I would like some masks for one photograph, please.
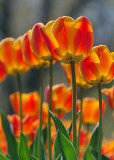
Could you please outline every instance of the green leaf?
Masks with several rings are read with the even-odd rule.
[[[86,150],[86,151],[84,155],[84,160],[96,160],[92,154],[91,153],[89,149],[89,146]]]
[[[3,129],[7,140],[8,146],[8,153],[10,156],[12,160],[19,160],[18,153],[18,145],[11,131],[11,130],[9,122],[6,117],[3,113],[1,113],[1,117]]]
[[[33,156],[37,158],[38,158],[38,129],[37,131],[34,142],[33,143]]]
[[[71,144],[71,140],[70,142],[61,131],[58,131],[58,135],[60,142],[60,146],[63,156],[64,154],[63,159],[68,160],[72,159],[70,160],[76,160],[77,158],[75,149],[72,143]]]
[[[38,151],[38,129],[36,135],[34,142],[33,143],[33,155],[34,157],[39,158]],[[42,154],[41,152],[42,156],[42,159],[45,160],[46,160],[46,154],[44,146],[44,138],[43,140],[44,136],[43,136],[42,140],[41,141],[42,147],[41,145],[42,149]]]
[[[61,155],[63,154],[59,154],[59,156],[54,160],[60,160],[61,159]]]
[[[90,150],[92,154],[95,158],[96,159],[98,159],[98,152],[96,151],[92,148]],[[106,157],[107,156],[102,155],[102,160],[111,160]]]
[[[29,148],[28,150],[26,139],[24,135],[23,134],[22,132],[20,136],[19,149],[19,154],[20,160],[32,160],[29,153]]]
[[[0,154],[0,160],[10,160],[6,157],[1,153]]]
[[[70,140],[69,136],[64,126],[60,120],[59,121],[58,117],[56,117],[50,110],[49,113],[53,120],[57,131],[59,130],[63,133],[66,138]]]
[[[39,160],[37,158],[32,155],[31,156],[32,160]]]
[[[61,151],[59,139],[58,134],[57,135],[54,142],[54,152],[55,150],[54,156],[54,160],[61,154],[62,156],[62,151]],[[61,159],[60,157],[59,160]]]

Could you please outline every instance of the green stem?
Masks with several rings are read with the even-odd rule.
[[[101,84],[99,84],[101,83],[97,84],[99,97],[99,126],[98,139],[98,160],[102,160],[101,150],[102,144],[102,99],[101,88]]]
[[[71,67],[72,77],[72,118],[73,132],[73,144],[76,150],[76,148],[77,144],[76,146],[77,141],[76,134],[76,84],[75,69],[75,62],[73,61],[70,62]]]
[[[43,99],[43,68],[41,68],[40,71],[40,95],[41,97],[40,102],[40,106],[39,119],[39,130],[38,134],[39,132],[38,137],[38,150],[39,160],[42,160],[42,155],[41,157],[42,153],[41,155],[42,151],[42,146],[41,148],[42,145],[41,144],[42,130],[42,113]]]
[[[50,82],[49,95],[49,109],[51,112],[52,100],[52,91],[53,77],[53,71],[52,60],[50,60]],[[48,146],[49,156],[49,160],[52,160],[52,156],[51,145],[51,118],[49,114],[48,115]]]
[[[22,124],[22,83],[20,74],[17,74],[18,87],[19,91],[20,102],[18,103],[20,103],[19,107],[19,111],[20,121],[20,131],[22,132],[23,131]]]
[[[77,154],[79,158],[79,147],[80,139],[80,135],[82,123],[81,124],[82,118],[82,112],[83,98],[83,88],[80,88],[80,97],[81,105],[79,106],[81,106],[80,110],[81,110],[79,118],[79,126],[78,133],[77,146]]]

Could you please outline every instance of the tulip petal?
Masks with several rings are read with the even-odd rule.
[[[6,69],[3,63],[0,61],[0,82],[1,82],[6,78],[7,74]]]
[[[97,83],[97,79],[99,79],[100,73],[100,61],[96,53],[94,52],[92,52],[86,59],[81,62],[80,61],[80,66],[81,72],[86,81],[91,84],[95,84]]]
[[[71,48],[71,50],[73,54],[78,60],[79,61],[86,58],[90,53],[92,49],[93,43],[93,32],[92,25],[87,18],[83,17],[79,17],[75,22],[73,26],[72,27],[70,41],[69,41]]]

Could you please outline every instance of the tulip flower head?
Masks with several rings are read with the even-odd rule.
[[[93,98],[85,98],[83,99],[82,114],[82,123],[85,124],[92,124],[94,125],[98,123],[99,119],[99,101]],[[104,113],[106,106],[105,102],[103,100],[102,105],[102,115],[103,117]],[[77,103],[77,108],[80,108],[80,100],[78,100]]]
[[[80,67],[82,74],[84,78],[89,84],[96,85],[99,83],[108,83],[113,79],[113,75],[111,71],[113,66],[113,59],[111,54],[107,47],[103,45],[99,45],[101,46],[97,46],[92,49],[92,52],[84,61],[80,62]]]
[[[27,64],[32,67],[35,68],[45,67],[46,65],[46,67],[49,66],[49,62],[45,60],[41,59],[36,55],[31,47],[30,40],[31,32],[33,31],[30,30],[26,33],[25,33],[22,39],[22,49],[23,57]]]
[[[102,94],[103,92],[106,96],[107,95],[109,105],[114,111],[114,86],[110,87],[112,88],[106,89],[106,88],[102,90]]]
[[[84,59],[90,54],[93,44],[93,31],[92,26],[88,19],[84,17],[79,17],[76,21],[70,17],[66,16],[62,17],[59,17],[53,24],[51,30],[43,30],[41,33],[44,40],[52,56],[55,60],[62,61],[66,63],[68,63],[71,61],[79,62],[80,61]]]
[[[40,102],[40,98],[38,92],[35,92],[35,91],[31,93],[23,93],[22,96],[22,114],[23,116],[28,115],[33,116],[38,114]],[[19,107],[20,103],[19,98],[20,100],[19,96],[19,92],[16,92],[14,93],[9,96],[11,104],[15,113],[18,114],[19,114]]]
[[[63,113],[70,112],[72,107],[72,92],[71,88],[67,88],[64,84],[57,84],[59,85],[54,85],[52,88],[52,111],[56,112],[54,113],[60,113],[58,114]],[[45,97],[47,103],[49,100],[49,86],[48,86],[45,91]]]
[[[24,62],[22,55],[21,41],[22,37],[17,38],[16,40],[12,38],[5,38],[5,39],[1,41],[0,45],[0,49],[1,53],[0,54],[0,58],[4,64],[6,68],[6,70],[9,75],[13,75],[22,74],[28,71],[29,70],[29,66]]]
[[[50,51],[48,49],[46,44],[45,43],[44,39],[42,38],[41,31],[45,29],[45,30],[49,30],[50,32],[50,29],[54,21],[52,21],[48,22],[44,27],[44,24],[43,23],[39,23],[35,24],[33,28],[32,27],[31,39],[30,37],[31,41],[31,46],[35,54],[41,58],[42,59],[49,60],[53,59],[52,58]]]

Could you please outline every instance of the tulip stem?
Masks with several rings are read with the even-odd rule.
[[[19,108],[20,122],[20,131],[22,132],[23,131],[22,124],[22,83],[20,74],[17,74],[17,79],[19,92],[19,100],[20,98],[19,103]]]
[[[101,150],[102,144],[102,98],[101,89],[101,85],[99,82],[97,85],[98,89],[99,99],[99,126],[98,139],[98,160],[102,160]]]
[[[42,160],[42,153],[41,155],[42,151],[42,147],[40,146],[42,146],[41,142],[42,134],[42,112],[43,98],[43,68],[41,68],[40,71],[40,98],[41,96],[40,101],[40,106],[39,119],[39,130],[38,134],[39,132],[38,137],[38,152],[39,160]]]
[[[52,91],[53,77],[53,69],[52,62],[54,61],[50,60],[50,82],[49,95],[49,109],[51,112],[52,100]],[[49,114],[48,115],[48,146],[49,156],[49,160],[52,160],[52,156],[51,145],[51,118]]]
[[[80,109],[81,113],[80,111],[79,122],[79,126],[78,133],[77,146],[77,155],[79,158],[79,150],[80,136],[82,123],[81,120],[82,122],[82,113],[83,99],[83,88],[80,88],[80,99],[81,103],[80,107],[81,105]]]
[[[77,146],[76,144],[77,144],[76,129],[76,83],[75,68],[75,62],[73,61],[70,62],[71,67],[72,77],[72,118],[73,132],[73,144],[76,150]]]

